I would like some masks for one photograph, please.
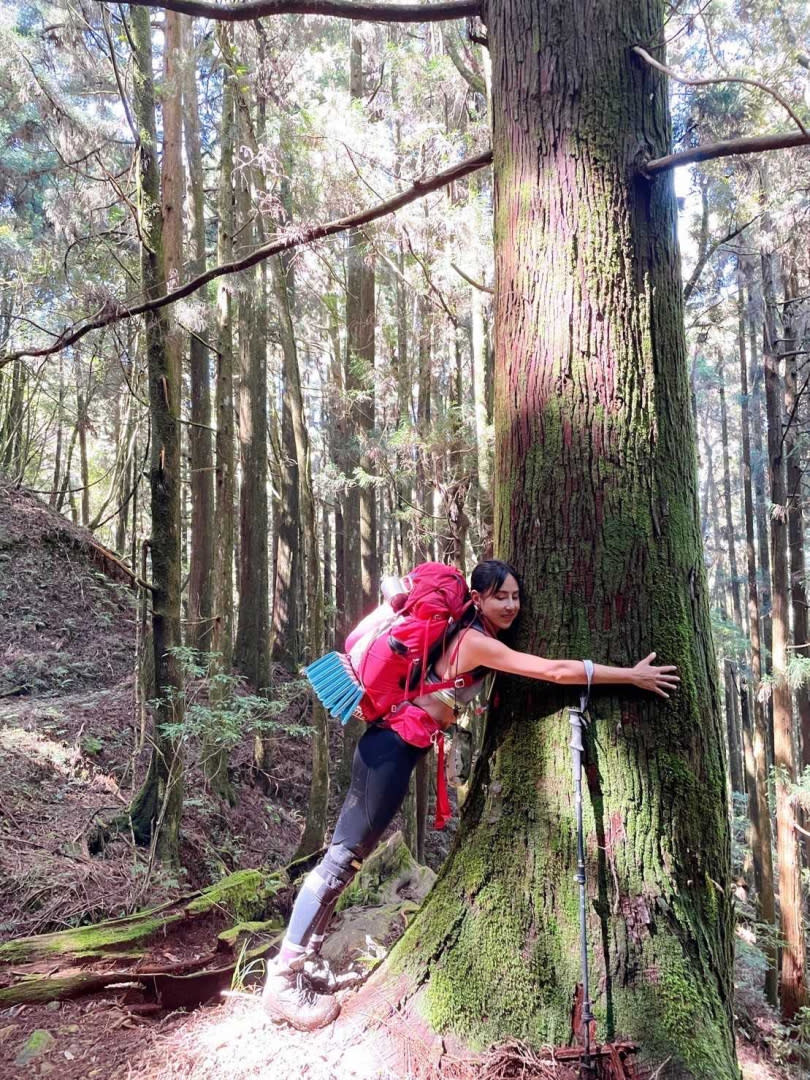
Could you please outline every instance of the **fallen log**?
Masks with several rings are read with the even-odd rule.
[[[209,887],[136,914],[90,926],[13,940],[0,945],[0,964],[9,965],[4,978],[11,983],[0,990],[0,1006],[65,999],[126,983],[138,985],[146,996],[168,1007],[188,1007],[201,1003],[229,986],[239,962],[234,959],[211,970],[210,965],[222,952],[234,953],[237,942],[273,936],[245,953],[248,961],[263,956],[274,946],[282,922],[277,899],[291,884],[287,871],[241,870]],[[203,955],[168,965],[149,960],[148,944],[205,917],[224,924],[221,933],[213,927],[214,949],[208,948]],[[83,966],[84,961],[109,962],[109,970],[97,967],[89,970]],[[36,969],[47,963],[48,971]]]

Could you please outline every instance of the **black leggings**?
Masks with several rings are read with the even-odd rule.
[[[307,877],[295,903],[285,939],[286,943],[301,947],[311,944],[317,951],[339,896],[353,878],[362,862],[374,849],[405,798],[413,769],[427,750],[412,746],[390,729],[370,727],[359,740],[354,754],[350,788],[342,807],[330,846],[322,861]]]

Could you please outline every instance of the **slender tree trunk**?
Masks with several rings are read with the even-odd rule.
[[[777,863],[779,867],[779,892],[780,926],[784,943],[780,967],[780,999],[783,1014],[789,1021],[805,1003],[805,938],[801,923],[801,886],[799,856],[790,786],[797,779],[793,748],[793,701],[786,674],[789,633],[789,580],[787,564],[787,492],[785,478],[783,405],[784,397],[778,341],[777,303],[773,281],[773,254],[765,251],[762,255],[762,294],[765,300],[765,320],[762,352],[765,362],[765,389],[768,423],[768,460],[773,510],[771,514],[771,567],[773,650],[773,760],[775,797],[777,801]]]
[[[749,815],[751,823],[751,846],[755,886],[757,891],[760,921],[768,927],[775,928],[775,905],[772,854],[771,818],[768,801],[767,732],[767,714],[760,696],[762,668],[759,599],[758,595],[754,503],[752,485],[750,415],[746,350],[746,319],[742,273],[738,269],[738,342],[740,357],[741,418],[742,459],[745,518],[748,611],[752,662],[752,727],[753,786],[749,781]],[[772,933],[764,946],[768,964],[764,988],[767,999],[774,1007],[777,1002],[777,958]]]
[[[0,432],[0,465],[10,478],[18,483],[22,481],[24,455],[23,451],[25,412],[25,367],[21,359],[15,359],[11,368],[11,383],[5,419]]]
[[[372,476],[376,471],[368,446],[375,427],[375,273],[372,251],[366,235],[358,230],[350,233],[347,269],[347,389],[357,395],[351,401],[351,418],[360,450],[357,463],[364,474]],[[379,568],[377,548],[376,489],[372,484],[365,484],[359,489],[361,606],[358,614],[364,614],[377,603],[379,591]],[[359,102],[363,101],[363,50],[356,23],[352,23],[350,72],[350,100]]]
[[[744,627],[740,593],[740,581],[737,561],[734,522],[732,513],[731,476],[729,453],[728,420],[726,401],[724,364],[722,354],[718,356],[717,372],[721,420],[721,434],[723,477],[723,499],[725,515],[724,531],[729,563],[730,575],[729,590],[731,595],[735,624],[743,631]]]
[[[357,472],[371,476],[375,470],[368,451],[368,442],[373,432],[375,411],[374,372],[375,274],[366,237],[362,231],[354,230],[349,234],[346,275],[346,355],[345,384],[349,414],[350,450],[345,469],[349,482],[344,505],[344,582],[345,630],[349,630],[376,605],[379,591],[379,572],[376,548],[376,492],[373,485],[357,483],[353,478]],[[364,727],[362,721],[351,719],[343,729],[343,744],[337,782],[341,791],[348,787],[355,747]],[[349,84],[350,100],[358,103],[363,101],[363,48],[356,24],[352,22]]]
[[[338,298],[334,293],[326,295],[325,302],[328,308],[329,334],[331,349],[329,365],[330,375],[328,389],[324,395],[329,407],[330,421],[327,438],[330,459],[336,470],[341,467],[343,459],[342,441],[345,435],[345,394],[344,381],[345,375],[340,342],[338,307]],[[333,632],[336,643],[341,645],[348,628],[346,623],[344,499],[337,493],[334,500],[334,594],[335,614],[333,622]]]
[[[292,671],[300,661],[305,638],[303,628],[305,620],[304,599],[301,589],[303,580],[300,562],[302,544],[299,469],[288,373],[298,362],[292,319],[282,317],[279,322],[282,353],[286,358],[282,367],[281,438],[279,474],[280,504],[279,508],[273,615],[273,656]],[[272,285],[276,308],[288,312],[294,301],[294,277],[290,260],[284,262],[287,272],[283,278],[274,273]],[[282,182],[282,202],[285,220],[291,220],[291,195],[289,182],[285,178]]]
[[[211,648],[214,578],[214,449],[211,425],[211,368],[209,347],[204,340],[209,334],[209,298],[206,290],[201,298],[195,331],[189,337],[189,371],[191,395],[191,425],[188,430],[191,477],[191,533],[188,596],[188,644],[202,652],[209,652]],[[183,123],[185,148],[188,165],[188,198],[192,252],[188,270],[189,277],[195,277],[204,272],[206,265],[205,239],[204,174],[201,150],[193,23],[193,19],[181,16],[181,25],[183,36]]]
[[[78,423],[73,429],[66,457],[59,494],[56,503],[56,511],[61,512],[68,492],[71,486],[71,477],[73,454],[78,436]]]
[[[147,777],[130,810],[134,835],[143,841],[157,832],[156,849],[159,859],[175,864],[179,862],[179,836],[183,797],[182,745],[177,735],[167,735],[165,726],[182,724],[184,703],[182,679],[174,651],[181,645],[180,612],[180,438],[178,417],[180,409],[180,371],[166,345],[168,330],[164,309],[145,314],[145,326],[152,438],[150,469],[152,531],[151,548],[152,574],[152,623],[155,684],[160,694],[154,709],[153,748]],[[134,47],[134,111],[141,142],[138,151],[138,206],[141,241],[141,273],[145,299],[164,295],[166,286],[162,248],[162,220],[157,161],[151,31],[147,8],[131,8],[130,17]]]
[[[58,359],[58,384],[56,414],[57,424],[56,444],[54,454],[54,466],[52,478],[51,489],[49,496],[49,506],[55,509],[60,488],[61,476],[64,417],[64,401],[65,393],[63,356],[60,352]]]
[[[418,334],[417,411],[417,428],[420,444],[417,450],[417,506],[423,517],[415,523],[415,561],[432,560],[435,554],[434,547],[435,522],[433,516],[433,506],[432,463],[430,459],[431,394],[432,381],[431,352],[433,324],[431,307],[420,294],[417,304]]]
[[[241,475],[240,498],[239,603],[238,626],[234,654],[236,666],[258,689],[270,683],[269,622],[268,510],[267,505],[266,294],[263,263],[239,276],[239,356],[240,368],[238,405]],[[237,175],[237,201],[240,223],[240,249],[247,252],[258,241],[259,218],[251,225],[255,213],[251,170],[243,169]],[[248,147],[253,141],[250,117],[245,93],[241,91],[238,99],[239,139]]]
[[[746,263],[749,291],[747,318],[749,339],[749,383],[750,391],[749,404],[752,436],[751,457],[757,532],[760,608],[763,650],[762,657],[764,673],[772,671],[771,586],[771,572],[768,512],[767,472],[763,420],[764,403],[763,398],[764,374],[759,355],[758,342],[759,327],[762,323],[762,301],[752,263]],[[770,761],[773,753],[772,726],[769,722],[767,744]]]
[[[732,661],[726,660],[724,664],[725,708],[728,749],[729,775],[732,792],[739,793],[746,791],[743,770],[742,741],[739,717],[739,696],[736,666]]]
[[[797,377],[799,358],[796,354],[804,345],[803,319],[799,318],[797,303],[785,303],[783,310],[785,369],[785,409],[788,421],[784,437],[787,491],[791,605],[793,620],[794,657],[810,657],[808,642],[808,602],[806,594],[802,484],[804,469],[802,436],[797,433],[801,428],[800,418],[808,415],[801,405],[797,391]],[[799,731],[802,754],[799,760],[799,770],[810,763],[810,684],[805,680],[795,692],[799,716]],[[798,279],[795,256],[791,256],[786,281],[785,300],[795,300],[799,295]],[[810,837],[805,837],[803,846],[805,850],[805,864],[810,867]]]
[[[724,621],[728,619],[728,612],[726,578],[723,556],[724,547],[722,539],[719,516],[719,498],[714,475],[714,451],[708,433],[704,439],[707,479],[705,511],[708,515],[707,525],[711,527],[713,555],[712,566],[713,572],[713,587],[709,594]]]
[[[215,547],[212,633],[210,649],[212,654],[210,700],[213,709],[228,707],[232,684],[226,679],[216,679],[217,675],[231,676],[234,610],[233,595],[235,474],[232,317],[233,313],[232,278],[220,278],[217,288],[216,322],[217,326],[217,367],[215,400],[216,422],[215,451],[216,456],[215,491],[217,542]],[[221,264],[232,260],[235,223],[235,202],[233,178],[234,148],[236,134],[234,78],[227,66],[233,54],[230,27],[220,22],[217,26],[217,40],[225,62],[220,133],[220,167],[218,201],[217,261]],[[230,790],[227,774],[227,752],[213,734],[202,743],[207,782],[227,798]]]
[[[322,580],[318,565],[316,508],[312,483],[310,444],[303,399],[287,281],[292,267],[282,258],[272,260],[271,268],[283,331],[282,338],[287,346],[283,351],[284,369],[292,416],[299,487],[302,549],[308,620],[308,660],[320,656],[324,646],[324,617]],[[313,701],[312,775],[305,829],[298,848],[297,858],[311,853],[322,846],[325,832],[329,788],[327,715],[319,702]]]
[[[77,424],[79,451],[80,479],[81,491],[81,524],[87,528],[90,518],[90,490],[89,467],[87,447],[87,432],[89,423],[87,394],[77,385],[76,403],[77,407]],[[82,379],[80,370],[77,374],[77,380]]]
[[[277,523],[273,619],[273,657],[292,671],[300,661],[300,650],[302,614],[299,609],[298,588],[301,576],[298,564],[301,543],[298,469],[289,390],[286,375],[282,373],[281,432],[279,480],[280,499]],[[282,328],[282,350],[296,347],[283,337],[284,324]],[[277,298],[277,286],[273,285]]]
[[[487,366],[490,356],[486,341],[484,298],[480,290],[471,288],[471,338],[473,365],[474,407],[476,441],[477,512],[480,536],[480,555],[483,560],[492,556],[492,493],[491,484],[492,429],[487,409],[486,393],[487,381]]]
[[[128,548],[127,534],[132,496],[133,468],[133,459],[136,453],[136,435],[137,423],[135,398],[128,394],[126,398],[125,413],[122,430],[124,449],[117,485],[117,510],[115,518],[115,550],[123,557],[127,556]]]
[[[627,664],[654,648],[685,677],[678,693],[665,703],[615,688],[599,691],[588,745],[587,904],[600,1040],[620,1032],[678,1077],[737,1080],[731,1015],[733,921],[723,739],[697,512],[695,464],[671,176],[648,181],[638,172],[637,155],[668,152],[667,86],[664,78],[633,58],[627,43],[662,40],[662,7],[647,0],[608,0],[598,5],[558,0],[501,0],[487,5],[487,30],[493,68],[496,286],[495,552],[516,564],[527,593],[518,646],[533,652]],[[581,1000],[574,816],[566,704],[576,698],[524,680],[505,680],[451,855],[432,891],[390,959],[418,986],[418,1009],[436,1028],[480,1044],[507,1037],[559,1044],[572,1036],[572,1004]]]
[[[784,943],[781,954],[780,977],[780,1003],[784,1017],[791,1020],[805,1003],[805,946],[802,922],[802,900],[799,853],[790,788],[796,777],[793,743],[792,697],[786,674],[789,639],[789,589],[786,480],[784,451],[783,388],[780,370],[773,256],[770,252],[762,252],[762,273],[765,316],[763,343],[771,500],[774,508],[771,514],[773,672],[774,774],[776,801],[777,848],[781,932]]]
[[[400,240],[397,253],[397,271],[394,284],[396,292],[397,334],[396,348],[397,424],[407,431],[413,425],[412,394],[412,384],[409,361],[408,338],[408,310],[405,281],[404,241]],[[404,564],[410,569],[415,562],[413,540],[413,526],[405,517],[410,515],[414,497],[412,479],[412,455],[409,449],[398,454],[398,463],[402,463],[401,473],[396,478],[396,521],[391,523],[398,531],[398,538]]]

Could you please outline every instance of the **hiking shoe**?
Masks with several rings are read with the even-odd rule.
[[[337,985],[337,979],[328,961],[323,957],[317,954],[307,958],[303,970],[313,989],[320,994],[333,994]]]
[[[340,1012],[340,1005],[333,995],[319,993],[315,990],[305,972],[288,968],[270,968],[262,994],[262,1006],[272,1017],[282,1020],[298,1030],[309,1031],[323,1027],[332,1022]]]

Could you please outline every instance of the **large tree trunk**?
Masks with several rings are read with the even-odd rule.
[[[805,1002],[805,948],[802,921],[802,900],[799,851],[790,789],[796,778],[795,758],[793,748],[793,721],[792,696],[786,673],[789,643],[789,589],[786,479],[784,454],[783,385],[779,369],[780,361],[772,252],[762,252],[762,273],[765,314],[763,345],[770,485],[773,510],[770,516],[772,588],[774,773],[781,935],[783,939],[780,969],[780,1002],[784,1018],[792,1019]]]
[[[761,639],[755,542],[755,521],[751,466],[751,442],[746,349],[746,324],[742,272],[738,270],[738,344],[740,355],[741,428],[747,571],[749,628],[751,644],[751,664],[753,681],[751,699],[751,754],[753,765],[753,788],[749,783],[749,816],[751,823],[751,843],[755,885],[758,897],[760,921],[768,927],[775,927],[775,905],[772,854],[772,838],[767,779],[767,714],[759,693],[762,676]],[[764,988],[767,999],[774,1006],[777,1002],[777,964],[776,949],[771,934],[764,947],[768,963]]]
[[[146,780],[134,800],[130,811],[135,836],[143,840],[157,833],[156,852],[161,859],[176,864],[179,860],[179,834],[183,797],[183,771],[180,739],[166,734],[165,725],[179,725],[183,718],[183,683],[174,651],[181,646],[180,609],[180,447],[179,416],[181,395],[180,370],[166,346],[168,330],[164,309],[145,314],[151,429],[151,454],[150,467],[151,501],[152,622],[155,686],[161,689],[154,710],[153,750]],[[164,295],[166,286],[162,248],[162,222],[157,161],[151,31],[148,9],[132,8],[130,15],[135,52],[134,110],[141,141],[138,152],[138,199],[142,284],[145,299]]]
[[[501,0],[488,6],[488,33],[493,69],[496,272],[495,552],[514,561],[527,590],[519,646],[551,656],[586,656],[626,664],[653,648],[682,671],[682,687],[667,703],[626,692],[598,692],[588,749],[588,910],[599,1037],[630,1036],[674,1077],[736,1080],[731,1009],[732,920],[723,741],[698,524],[693,423],[690,411],[671,177],[648,181],[638,172],[638,155],[660,156],[669,150],[666,82],[631,57],[629,45],[661,38],[660,7],[649,0],[606,0],[600,5],[554,0]],[[565,697],[544,685],[509,682],[490,725],[452,854],[431,894],[392,958],[422,985],[422,1007],[433,1025],[479,1043],[516,1035],[536,1044],[568,1042],[579,978],[574,813]]]
[[[211,368],[208,345],[204,339],[208,325],[208,291],[203,291],[199,307],[198,325],[191,334],[189,348],[189,370],[191,394],[191,426],[187,429],[191,475],[191,527],[188,595],[188,618],[187,643],[203,652],[211,652],[214,575],[214,450],[211,426]],[[195,55],[192,18],[182,17],[183,47],[183,119],[186,154],[189,166],[188,189],[191,224],[192,254],[188,269],[189,277],[195,277],[204,272],[206,264],[204,202],[204,175],[201,150]]]

